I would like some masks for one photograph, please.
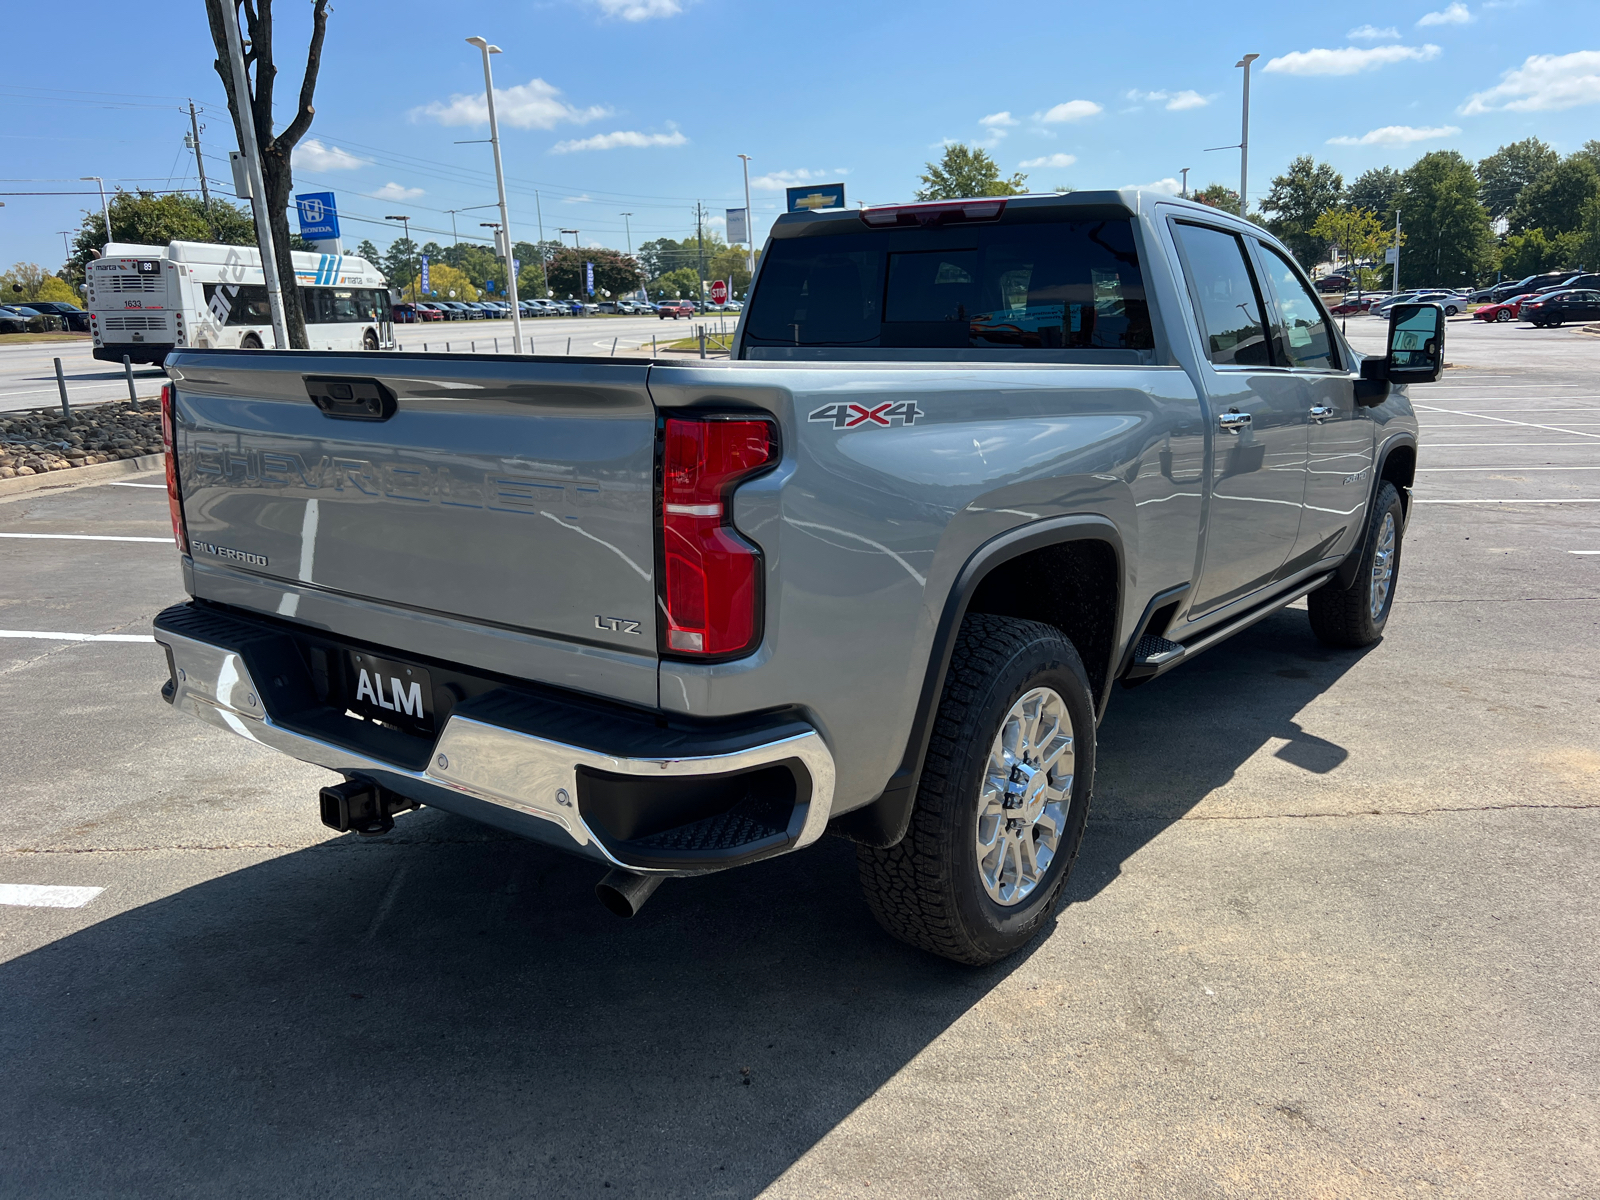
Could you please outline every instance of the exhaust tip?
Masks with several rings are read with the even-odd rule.
[[[595,893],[602,905],[615,915],[622,918],[631,918],[639,912],[665,877],[658,875],[645,875],[618,868],[612,870],[596,884]]]

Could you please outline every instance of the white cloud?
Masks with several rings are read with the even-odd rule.
[[[321,171],[356,169],[370,164],[371,160],[363,159],[340,148],[326,146],[318,139],[312,138],[297,144],[292,155],[292,167],[314,172]]]
[[[832,181],[837,177],[849,173],[842,169],[827,170],[819,169],[799,169],[771,172],[751,179],[750,183],[753,190],[764,191],[781,191],[788,187],[806,183]]]
[[[593,203],[593,198],[586,193],[579,195],[564,197],[562,202],[568,204],[589,203]]]
[[[415,199],[425,194],[423,189],[405,187],[392,181],[385,184],[375,192],[370,194],[375,198],[394,201],[406,201]]]
[[[1210,99],[1192,90],[1173,92],[1161,90],[1147,92],[1134,89],[1126,93],[1127,98],[1137,103],[1163,103],[1167,111],[1179,111],[1203,107],[1210,103]]]
[[[1491,89],[1472,95],[1460,111],[1472,115],[1502,110],[1521,111],[1553,111],[1600,102],[1600,51],[1579,51],[1564,55],[1534,55],[1527,58],[1521,67],[1504,72],[1501,83]]]
[[[686,144],[688,140],[680,131],[674,130],[669,133],[648,134],[636,131],[616,131],[583,139],[561,141],[551,148],[551,153],[565,153],[590,150],[607,150],[620,147],[637,148],[664,146],[678,146]]]
[[[1343,136],[1328,139],[1328,144],[1347,146],[1371,145],[1390,146],[1402,146],[1424,141],[1436,141],[1455,136],[1462,131],[1456,126],[1418,127],[1391,125],[1372,130],[1360,137]]]
[[[1429,61],[1443,53],[1437,45],[1427,44],[1419,47],[1396,45],[1366,48],[1318,49],[1294,52],[1269,60],[1264,71],[1304,76],[1339,76],[1356,74],[1403,61]]]
[[[1348,31],[1347,37],[1354,40],[1366,40],[1377,41],[1398,39],[1401,35],[1396,27],[1377,27],[1371,24],[1365,24]]]
[[[1103,106],[1091,101],[1076,99],[1056,105],[1042,113],[1035,114],[1034,119],[1046,123],[1056,123],[1075,122],[1103,112]]]
[[[1011,127],[1018,126],[1021,122],[1013,117],[1009,111],[1003,111],[980,118],[979,123],[990,128]]]
[[[594,4],[607,16],[634,22],[677,15],[683,10],[677,0],[593,0]]]
[[[1144,191],[1148,191],[1171,195],[1181,194],[1182,188],[1180,181],[1174,177],[1167,177],[1150,183],[1125,185],[1129,187]]]
[[[1458,0],[1454,0],[1445,9],[1424,14],[1416,23],[1419,27],[1466,24],[1471,22],[1475,19],[1465,5]]]
[[[1046,156],[1020,161],[1019,166],[1025,168],[1064,168],[1072,165],[1077,161],[1074,155],[1062,153],[1055,153]]]
[[[609,115],[611,110],[601,105],[580,109],[560,99],[561,91],[538,77],[526,84],[495,89],[497,116],[500,122],[520,129],[551,129],[563,122],[582,124]],[[481,93],[452,94],[448,103],[436,101],[411,110],[411,117],[427,116],[446,126],[485,125],[488,119],[485,96]]]

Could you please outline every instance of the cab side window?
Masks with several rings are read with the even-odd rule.
[[[1220,366],[1269,366],[1271,359],[1261,303],[1240,239],[1236,235],[1214,228],[1178,222],[1172,227],[1182,250],[1185,271],[1198,306],[1202,335],[1211,361]]]
[[[1258,242],[1256,248],[1269,279],[1271,298],[1269,302],[1275,307],[1279,330],[1279,354],[1282,364],[1295,368],[1321,370],[1338,370],[1340,365],[1330,328],[1316,299],[1293,266],[1278,251]]]

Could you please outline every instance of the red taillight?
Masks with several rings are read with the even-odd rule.
[[[178,475],[173,388],[170,383],[163,386],[160,394],[162,435],[165,457],[166,481],[173,534],[180,553],[188,553],[186,530],[184,521]]]
[[[894,206],[882,206],[859,210],[860,219],[869,226],[886,227],[899,225],[914,226],[934,226],[951,223],[996,220],[1001,216],[1006,205],[1005,198],[955,201],[940,201]]]
[[[748,650],[759,639],[760,553],[733,530],[727,499],[738,482],[766,468],[776,453],[775,428],[768,420],[672,418],[666,420],[663,455],[662,526],[664,575],[661,598],[665,614],[665,651],[700,656],[726,656]]]

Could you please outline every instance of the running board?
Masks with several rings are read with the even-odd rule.
[[[1134,651],[1133,659],[1122,678],[1123,687],[1134,687],[1167,671],[1291,604],[1327,583],[1333,578],[1334,572],[1326,572],[1311,579],[1187,643],[1181,643],[1148,633],[1141,636]]]

